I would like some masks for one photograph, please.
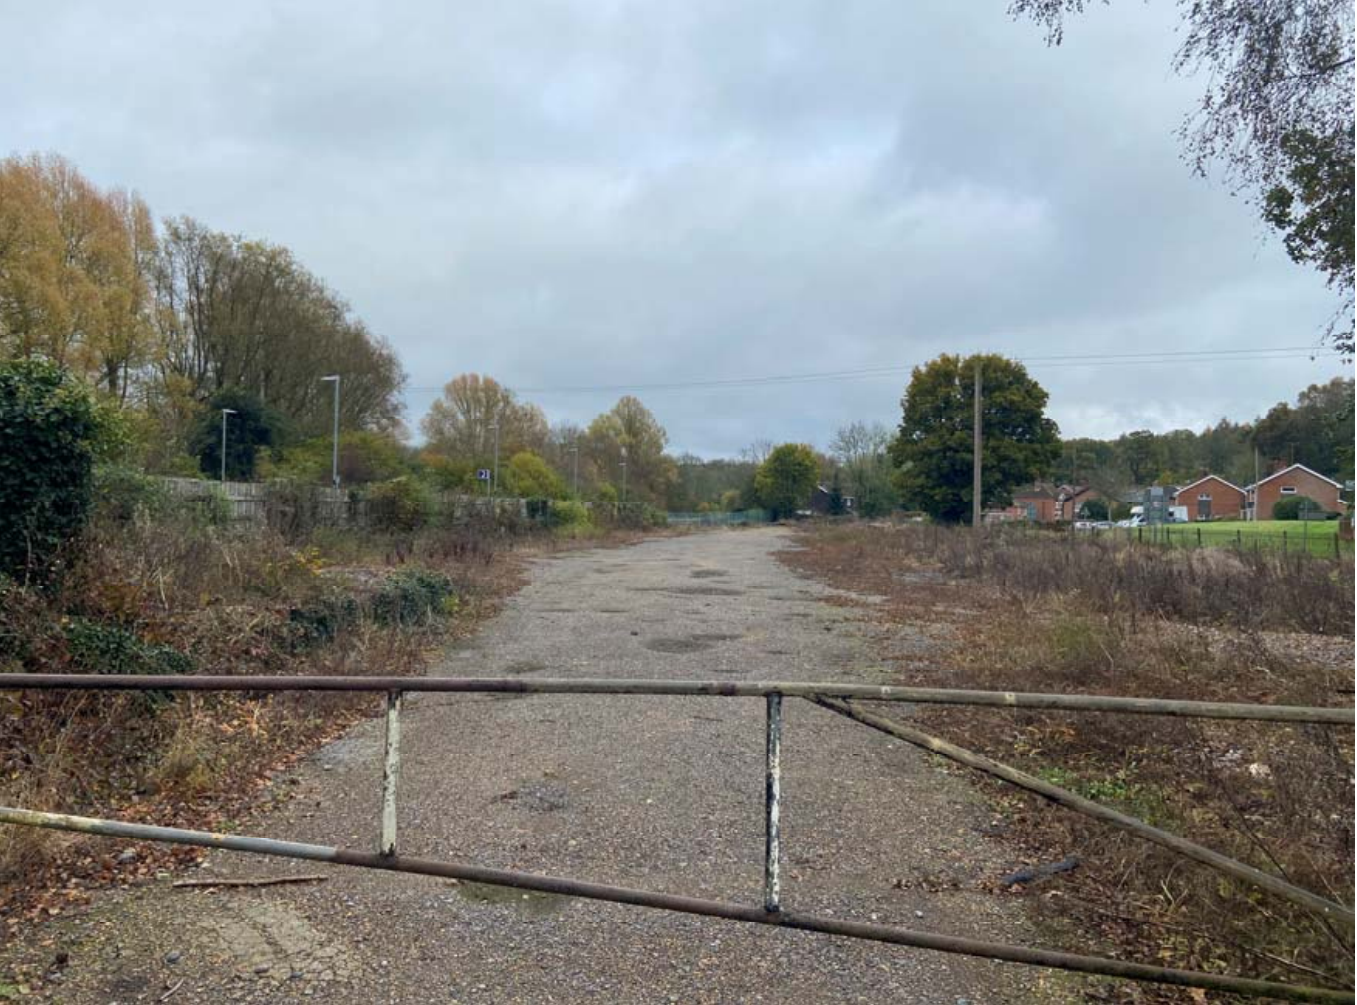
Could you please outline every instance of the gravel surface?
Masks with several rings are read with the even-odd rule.
[[[913,1002],[952,1005],[1051,1000],[1060,985],[1039,972],[997,963],[620,906],[521,893],[448,881],[219,853],[194,874],[241,876],[325,872],[324,883],[226,891],[172,890],[167,881],[101,895],[92,906],[20,936],[2,962],[50,965],[58,983],[43,994],[70,1003],[319,1001],[340,1003],[513,1002]],[[403,852],[755,904],[761,902],[763,705],[761,699],[426,695],[409,698],[404,719],[399,841]],[[481,634],[447,652],[444,674],[874,681],[866,637],[851,608],[824,603],[831,589],[797,578],[770,554],[789,543],[783,531],[766,528],[655,539],[627,549],[570,553],[535,563],[530,583]],[[1018,864],[972,787],[907,747],[803,702],[787,702],[784,737],[784,902],[788,908],[998,940],[1037,943],[1019,901],[981,888]],[[275,783],[282,804],[242,824],[242,832],[375,849],[380,778],[381,723],[369,720]]]

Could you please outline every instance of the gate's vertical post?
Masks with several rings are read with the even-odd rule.
[[[397,784],[400,766],[400,714],[403,692],[394,689],[386,694],[386,722],[381,819],[381,829],[378,853],[385,856],[394,856],[396,849],[397,823]]]
[[[767,912],[780,912],[780,832],[782,697],[779,693],[768,693],[766,697],[766,765],[765,780],[766,824],[764,906]]]

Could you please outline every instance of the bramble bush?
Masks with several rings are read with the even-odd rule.
[[[451,581],[447,576],[421,569],[407,569],[395,573],[388,577],[372,597],[371,606],[373,621],[385,625],[416,625],[425,623],[456,605],[456,592]]]
[[[427,489],[420,482],[408,477],[402,477],[370,486],[367,492],[369,527],[374,530],[392,532],[412,532],[420,529],[428,523],[433,511],[433,501]]]

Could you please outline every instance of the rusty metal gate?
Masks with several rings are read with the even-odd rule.
[[[612,902],[1123,979],[1306,1002],[1354,1002],[1353,991],[1242,978],[972,939],[869,922],[860,922],[787,910],[783,905],[780,866],[782,703],[785,697],[801,698],[867,726],[1125,830],[1315,912],[1326,924],[1340,926],[1352,944],[1354,909],[1016,769],[866,709],[859,702],[898,702],[1353,726],[1354,709],[825,683],[674,680],[388,677],[104,676],[41,674],[0,674],[0,690],[98,690],[271,692],[290,691],[378,692],[385,695],[385,736],[380,827],[375,852],[254,837],[170,828],[0,806],[0,823],[195,846],[442,877],[531,891]],[[410,692],[694,696],[764,699],[766,711],[764,902],[757,907],[563,878],[403,856],[397,852],[397,789],[400,766],[400,717],[403,695]]]

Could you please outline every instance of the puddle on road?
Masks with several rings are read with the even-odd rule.
[[[652,651],[673,654],[677,654],[698,652],[713,648],[711,643],[700,641],[693,638],[659,638],[648,640],[643,643],[644,647]]]
[[[567,906],[569,898],[557,895],[472,882],[462,881],[454,889],[464,899],[477,904],[501,904],[515,907],[532,917],[541,917],[559,912]]]

